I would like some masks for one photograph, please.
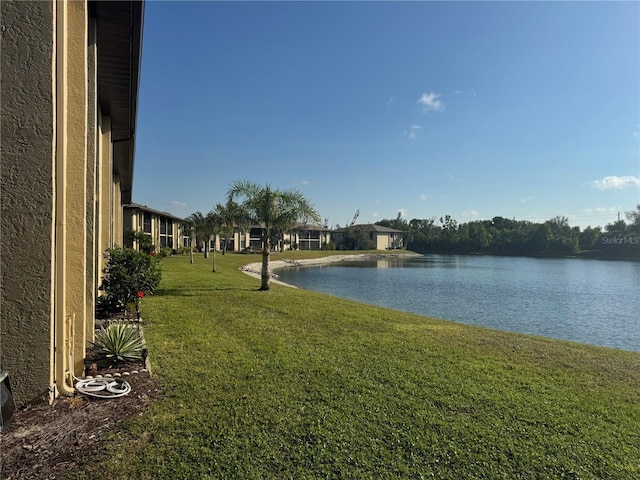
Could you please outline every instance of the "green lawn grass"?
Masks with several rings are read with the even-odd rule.
[[[243,264],[260,261],[260,255],[217,254],[217,273],[211,273],[211,261],[198,256],[192,266],[187,256],[164,259],[162,283],[156,294],[143,300],[142,309],[153,372],[165,394],[150,410],[109,441],[103,461],[89,463],[72,477],[87,478],[109,471],[110,478],[175,479],[393,479],[397,478],[484,479],[640,479],[640,354],[483,329],[356,303],[317,293],[275,285],[267,292],[257,291],[260,281],[237,270]],[[272,258],[310,258],[313,252],[293,252]]]

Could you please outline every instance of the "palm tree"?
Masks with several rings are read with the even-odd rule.
[[[214,249],[213,250],[213,265],[212,270],[215,274],[216,270],[216,250],[217,238],[223,229],[224,224],[223,213],[217,208],[221,205],[219,203],[214,209],[209,212],[205,218],[206,230],[209,236],[209,240],[213,236]]]
[[[225,255],[229,237],[233,236],[235,227],[243,225],[243,219],[246,215],[240,205],[233,201],[229,200],[224,205],[217,203],[214,210],[219,214],[221,225],[221,233],[224,233],[225,239],[222,249],[222,254]]]
[[[197,243],[203,242],[204,252],[204,258],[209,258],[209,242],[215,228],[212,222],[212,219],[208,213],[207,217],[198,211],[191,214],[187,219],[193,226]]]
[[[186,220],[191,227],[190,229],[192,238],[196,242],[191,242],[198,246],[202,240],[202,227],[204,223],[204,217],[202,213],[198,211],[193,213],[186,218]]]
[[[182,224],[182,229],[185,236],[186,234],[189,238],[190,264],[194,264],[193,257],[193,246],[196,242],[195,238],[196,232],[195,226],[193,222],[187,217]]]
[[[251,227],[253,221],[250,215],[243,206],[234,202],[235,207],[234,216],[234,221],[239,230],[239,241],[238,249],[242,248],[243,240],[244,238],[245,248],[249,248],[249,244],[247,242],[247,233],[250,232]]]
[[[295,223],[299,221],[304,222],[313,221],[317,223],[321,221],[320,216],[316,210],[298,190],[278,190],[273,188],[268,184],[264,187],[250,181],[236,181],[230,187],[228,194],[228,200],[234,200],[238,198],[243,199],[241,205],[251,217],[253,225],[262,227],[262,265],[261,278],[262,282],[260,290],[269,290],[270,274],[269,268],[271,244],[271,233],[275,231],[287,230],[293,227]]]

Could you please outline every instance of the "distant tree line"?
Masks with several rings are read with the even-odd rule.
[[[406,220],[399,215],[396,219],[378,221],[378,225],[402,230],[405,234],[405,244],[409,250],[421,253],[446,253],[545,256],[578,256],[600,258],[640,259],[640,204],[635,210],[626,213],[627,224],[623,219],[608,224],[604,227],[588,227],[581,231],[579,227],[571,227],[566,216],[556,216],[542,223],[496,217],[489,220],[479,220],[466,223],[459,223],[449,215],[438,218]]]

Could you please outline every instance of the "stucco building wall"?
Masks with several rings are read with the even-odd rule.
[[[107,247],[122,243],[122,188],[130,195],[131,187],[143,10],[144,4],[136,1],[111,2],[2,0],[0,6],[2,18],[0,80],[1,118],[0,259],[1,289],[0,334],[0,370],[9,372],[14,398],[18,406],[73,393],[71,374],[82,375],[84,357],[95,326],[95,302],[102,264],[102,253]]]
[[[0,94],[2,115],[0,152],[1,158],[1,208],[0,225],[1,239],[0,262],[1,282],[0,369],[10,372],[15,398],[29,401],[46,400],[51,379],[50,362],[51,358],[53,269],[53,209],[54,193],[53,176],[54,154],[53,140],[54,128],[54,87],[52,79],[54,24],[53,4],[49,2],[2,2],[0,4],[2,23],[5,28],[1,35]]]

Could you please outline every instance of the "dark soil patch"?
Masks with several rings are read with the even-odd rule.
[[[61,479],[71,469],[93,459],[99,448],[104,445],[106,435],[118,431],[123,421],[143,414],[154,399],[162,395],[148,370],[148,360],[114,365],[102,365],[98,362],[96,371],[85,373],[116,377],[120,376],[131,385],[131,392],[126,396],[108,399],[95,398],[77,392],[73,397],[60,397],[51,405],[28,406],[16,412],[11,423],[0,435],[0,480],[33,479]],[[95,321],[98,328],[113,320],[123,320],[139,326],[135,312],[122,312],[115,315],[103,315],[104,319]]]
[[[84,461],[89,460],[99,447],[103,444],[105,435],[118,430],[123,421],[143,414],[153,399],[158,397],[160,393],[153,379],[146,372],[126,377],[126,381],[131,385],[132,391],[124,397],[109,399],[92,398],[81,394],[66,398],[58,398],[53,405],[31,406],[16,412],[11,423],[0,436],[0,478],[5,480],[24,479],[51,479],[60,478],[72,468]]]

